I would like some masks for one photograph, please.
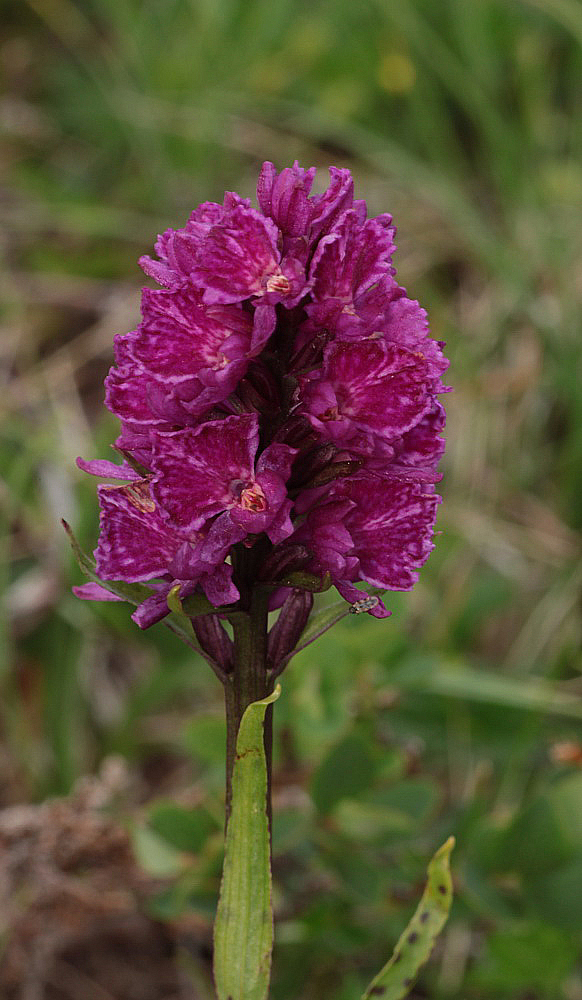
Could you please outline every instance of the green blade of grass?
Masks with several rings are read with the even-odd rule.
[[[425,659],[412,659],[394,671],[392,677],[395,684],[401,689],[410,691],[421,690],[428,693],[478,702],[488,703],[506,708],[514,708],[524,711],[537,711],[577,719],[582,719],[582,699],[578,696],[561,690],[555,685],[541,678],[530,678],[526,681],[490,671],[475,669],[451,662],[439,662],[430,657]]]

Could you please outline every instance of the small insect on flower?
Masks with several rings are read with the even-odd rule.
[[[349,612],[352,614],[360,614],[366,612],[368,612],[376,607],[379,603],[378,597],[373,596],[369,596],[350,605]]]

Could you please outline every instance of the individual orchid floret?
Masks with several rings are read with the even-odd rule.
[[[180,289],[174,292],[144,289],[142,301],[142,322],[136,330],[115,340],[117,367],[111,370],[106,381],[108,407],[124,421],[157,427],[188,423],[230,394],[244,375],[248,364],[253,334],[253,318],[238,305],[206,306],[202,300],[202,293],[192,289]]]
[[[261,453],[255,468],[255,458],[259,441],[258,419],[254,413],[207,422],[192,430],[185,430],[166,435],[157,435],[154,444],[152,493],[164,517],[181,533],[198,530],[215,515],[227,512],[232,531],[233,543],[241,538],[241,533],[259,534],[264,531],[274,543],[290,535],[293,529],[290,519],[291,503],[287,496],[286,483],[296,451],[285,444],[272,444]]]
[[[300,326],[296,343],[296,351],[300,358],[310,343],[319,337],[322,349],[327,343],[342,340],[381,339],[424,355],[430,367],[430,373],[433,378],[439,378],[448,369],[448,361],[443,354],[443,344],[429,337],[428,317],[417,301],[408,298],[405,292],[389,274],[375,284],[354,293],[352,304],[348,306],[342,298],[326,298],[306,304],[305,308],[308,318]]]
[[[209,214],[206,221],[195,224],[189,223],[184,230],[168,232],[157,241],[156,249],[163,259],[161,263],[144,257],[140,261],[145,272],[170,289],[192,286],[203,289],[204,301],[209,304],[230,304],[251,298],[273,305],[280,302],[287,308],[294,307],[307,291],[309,286],[304,267],[292,254],[282,258],[278,245],[279,231],[272,221],[239,200]]]
[[[168,613],[166,598],[171,587],[177,582],[190,582],[183,594],[193,592],[198,584],[210,599],[220,604],[228,604],[237,600],[240,594],[232,582],[232,567],[224,563],[226,551],[209,544],[205,532],[191,533],[188,539],[171,528],[161,517],[152,497],[149,480],[138,479],[125,486],[101,485],[98,490],[101,513],[101,531],[96,552],[96,572],[102,580],[134,582],[151,581],[156,579],[169,581],[153,604],[161,599],[161,613],[156,620]]]
[[[143,365],[144,369],[175,384],[197,377],[202,385],[212,385],[233,362],[243,361],[248,357],[252,333],[252,317],[238,304],[209,306],[204,303],[202,291],[192,288],[186,288],[175,292],[145,289],[142,294],[142,322],[135,333],[130,335],[129,350],[133,359]],[[244,367],[237,372],[240,379]]]
[[[353,202],[353,179],[349,170],[330,166],[330,183],[325,193],[309,197],[315,174],[315,168],[303,169],[295,162],[291,168],[285,168],[279,174],[271,162],[264,162],[257,185],[257,198],[264,215],[273,220],[281,231],[285,241],[292,237],[303,240],[309,249],[314,246],[319,238],[330,231],[346,211],[354,209],[359,220],[363,222],[366,217],[366,206],[364,201]]]
[[[180,406],[189,416],[198,416],[229,395],[246,372],[253,332],[252,317],[237,304],[208,306],[202,301],[202,293],[189,287],[175,292],[144,290],[142,306],[143,320],[138,329],[126,337],[126,347],[132,361],[132,375],[150,383],[147,399],[152,403],[157,400],[157,407],[170,421],[175,420]]]
[[[272,219],[286,237],[302,237],[309,229],[313,212],[313,203],[309,196],[315,174],[315,168],[303,169],[296,160],[291,168],[284,168],[279,174],[271,162],[264,162],[257,185],[257,199],[264,215]]]
[[[334,230],[328,235],[322,238],[314,255],[310,270],[313,286],[312,296],[314,301],[338,302],[346,313],[354,310],[354,300],[386,276],[393,274],[392,255],[394,251],[394,230],[390,216],[369,220],[361,224],[354,209],[344,214]]]
[[[360,581],[385,590],[410,590],[418,578],[417,570],[425,562],[433,548],[432,538],[435,516],[440,497],[418,483],[387,479],[364,473],[336,482],[327,492],[315,491],[314,503],[303,524],[289,540],[290,546],[300,543],[312,552],[315,560],[311,568],[318,573],[329,572],[336,588],[349,603],[357,602],[368,595],[354,585]],[[366,610],[375,617],[384,617],[388,614],[382,602],[378,602]]]
[[[139,260],[139,264],[147,275],[168,289],[176,289],[188,282],[196,259],[201,242],[213,226],[221,223],[236,204],[250,207],[250,201],[230,192],[226,192],[223,205],[211,202],[203,203],[195,209],[184,227],[178,230],[170,229],[159,235],[154,248],[159,261],[143,255]]]
[[[320,499],[309,512],[304,522],[288,542],[288,548],[300,545],[313,556],[316,562],[309,567],[321,575],[328,571],[334,580],[338,579],[351,578],[358,567],[358,560],[353,554],[353,539],[345,523],[345,518],[355,505],[351,499],[328,499],[328,492],[321,490],[319,494]]]
[[[168,577],[174,579],[197,579],[211,572],[224,558],[224,552],[213,564],[203,557],[208,550],[204,533],[191,534],[186,541],[183,535],[175,531],[161,518],[150,491],[150,483],[145,480],[137,480],[124,487],[101,485],[98,490],[101,513],[101,531],[95,555],[97,573],[103,580],[148,581],[154,578]],[[238,593],[229,588],[229,601],[237,600]]]
[[[101,513],[101,529],[98,546],[95,553],[97,574],[104,580],[125,580],[129,582],[145,581],[166,575],[177,551],[183,543],[183,538],[169,530],[156,511],[156,505],[151,497],[149,483],[145,480],[136,480],[126,486],[101,485],[98,490]]]
[[[290,255],[282,258],[278,245],[279,231],[273,222],[251,208],[236,206],[220,225],[212,227],[202,242],[191,274],[192,280],[204,288],[204,300],[209,303],[231,303],[250,298],[258,299],[270,305],[280,303],[287,308],[295,306],[310,288],[302,262]]]
[[[142,427],[163,426],[167,424],[167,418],[163,413],[157,412],[154,403],[156,387],[156,379],[144,372],[142,367],[134,361],[131,352],[131,335],[115,335],[114,340],[114,355],[116,364],[110,370],[105,380],[105,405],[123,422]],[[162,383],[157,384],[158,391]]]
[[[335,483],[331,490],[332,496],[353,500],[354,506],[346,515],[344,522],[353,539],[353,554],[357,557],[360,567],[360,578],[377,587],[392,590],[410,590],[418,578],[418,570],[424,563],[434,547],[432,539],[437,508],[441,498],[433,492],[427,492],[422,484],[374,477],[360,473],[340,484]]]
[[[356,454],[372,455],[377,454],[390,458],[394,453],[391,443],[418,423],[431,404],[431,384],[427,374],[427,366],[423,356],[378,340],[367,340],[354,343],[338,342],[326,349],[322,368],[300,378],[298,394],[298,412],[303,413],[322,435]]]

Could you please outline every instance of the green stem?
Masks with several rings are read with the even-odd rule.
[[[237,616],[233,622],[234,644],[234,669],[225,677],[225,695],[227,730],[226,771],[226,823],[229,817],[232,794],[232,775],[236,751],[236,739],[244,711],[250,704],[266,697],[273,690],[273,680],[267,673],[268,591],[264,588],[254,587],[249,612]],[[272,705],[269,705],[265,719],[264,736],[268,781],[266,807],[270,825],[271,817],[272,714]]]

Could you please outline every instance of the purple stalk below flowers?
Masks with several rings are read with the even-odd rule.
[[[308,618],[312,600],[300,581],[330,579],[346,602],[380,619],[390,614],[381,600],[368,600],[361,583],[386,590],[410,590],[430,552],[437,509],[437,465],[443,451],[444,411],[438,399],[447,365],[442,344],[430,338],[425,311],[397,284],[392,259],[395,232],[390,215],[367,219],[366,202],[354,200],[350,170],[330,167],[330,184],[323,194],[311,195],[315,170],[294,166],[277,173],[272,163],[264,163],[258,182],[258,209],[234,193],[226,193],[223,204],[202,203],[182,229],[163,232],[155,246],[156,258],[142,257],[140,265],[163,288],[143,290],[140,322],[136,329],[115,339],[115,364],[106,380],[106,406],[121,419],[121,433],[115,445],[124,463],[78,460],[81,469],[119,482],[100,486],[101,530],[95,556],[100,579],[151,583],[151,594],[132,616],[145,629],[168,614],[167,595],[176,585],[182,598],[202,592],[218,612],[196,628],[209,653],[228,671],[233,663],[232,645],[220,627],[220,613],[250,612],[257,584],[269,594],[270,609],[284,608],[269,643],[269,658],[286,656]],[[79,597],[112,599],[109,593],[92,584],[75,588]]]

